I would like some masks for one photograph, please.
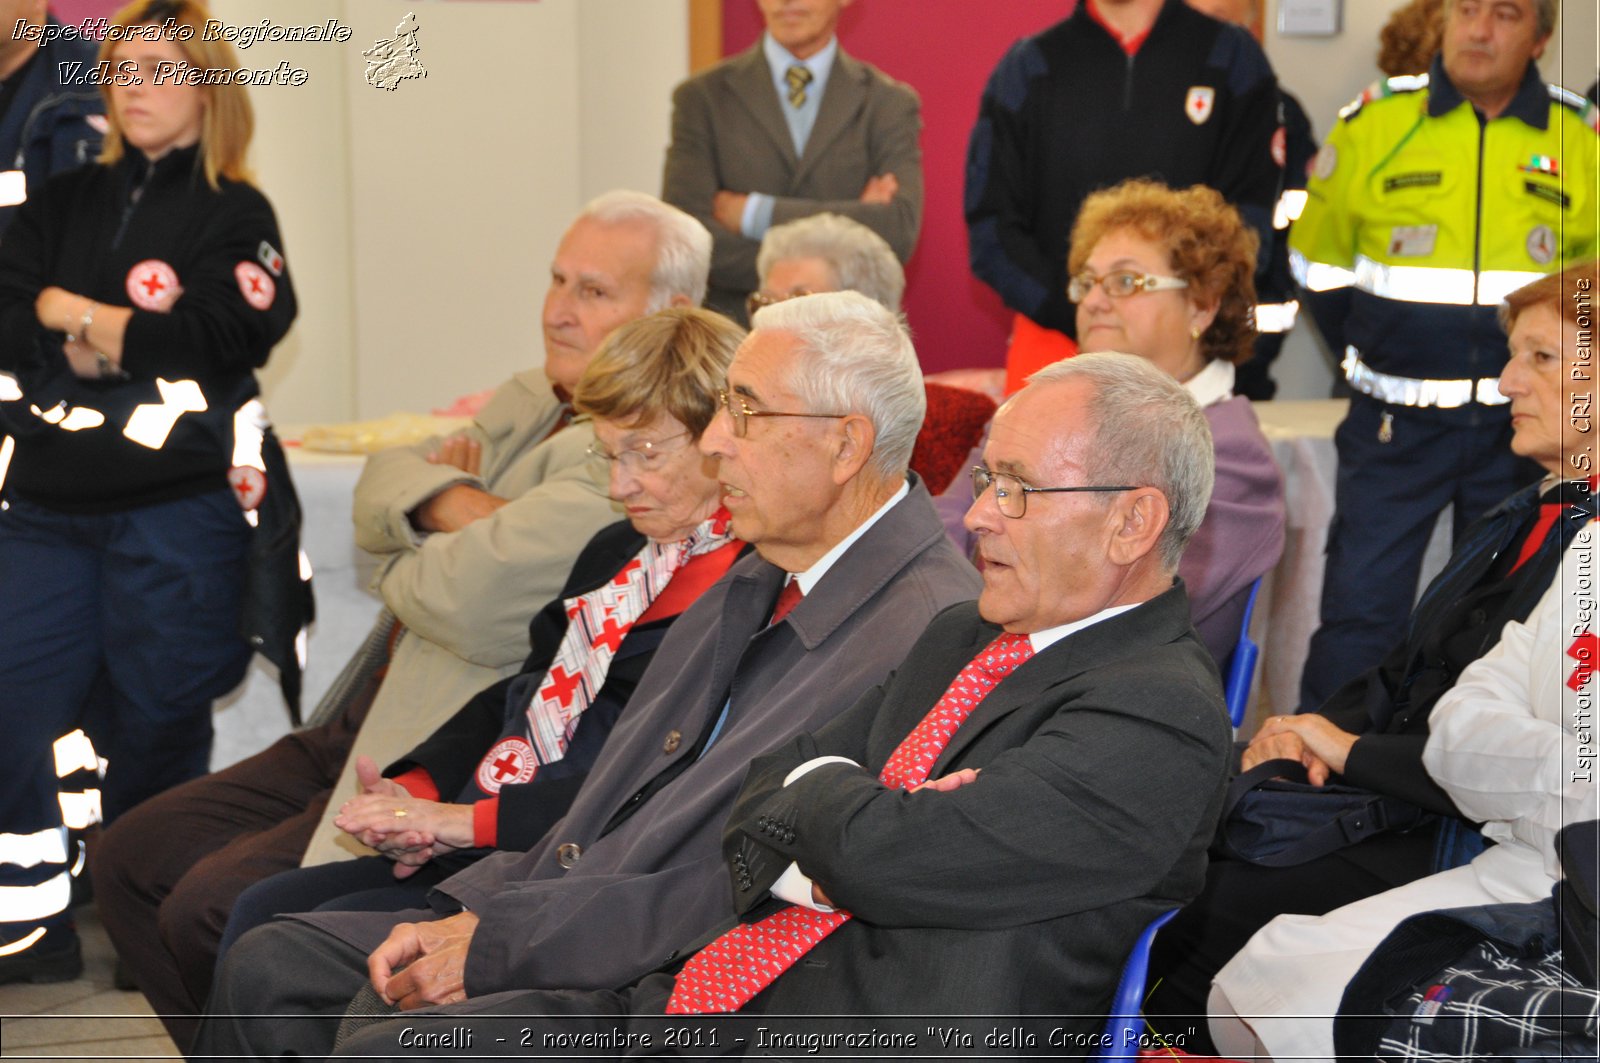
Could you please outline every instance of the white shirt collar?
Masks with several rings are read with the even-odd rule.
[[[1198,373],[1182,385],[1202,408],[1233,398],[1235,381],[1235,365],[1223,359],[1213,359]]]
[[[783,91],[785,74],[791,65],[798,64],[806,66],[813,75],[813,91],[820,94],[838,51],[838,35],[833,36],[823,48],[806,59],[799,59],[772,38],[771,34],[764,31],[762,38],[763,53],[777,85]]]
[[[1109,607],[1089,617],[1033,633],[1028,636],[1034,653],[1040,653],[1063,638],[1137,607],[1138,603]]]
[[[793,574],[791,578],[799,583],[802,595],[808,595],[831,567],[863,535],[895,505],[909,494],[909,481],[907,481],[876,511],[804,572]]]

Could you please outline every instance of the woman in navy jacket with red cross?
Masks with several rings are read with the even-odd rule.
[[[0,615],[0,716],[9,740],[0,790],[0,982],[73,978],[82,966],[66,914],[71,882],[57,775],[95,766],[85,744],[55,741],[83,726],[108,764],[102,791],[107,820],[146,797],[206,771],[211,746],[211,702],[242,680],[252,652],[239,629],[252,514],[266,491],[255,375],[294,320],[296,304],[272,207],[251,182],[244,160],[254,124],[244,88],[186,74],[238,66],[230,44],[201,39],[208,12],[193,0],[137,0],[114,15],[99,54],[110,127],[99,163],[56,177],[23,205],[0,245]]]

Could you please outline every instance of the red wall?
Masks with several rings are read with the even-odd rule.
[[[970,274],[962,209],[962,192],[967,142],[986,77],[1013,41],[1066,17],[1074,5],[1070,0],[1004,0],[979,3],[974,0],[859,0],[844,11],[839,32],[843,49],[913,86],[921,96],[926,194],[921,240],[908,266],[906,309],[925,371],[1002,365],[1010,315],[994,293]],[[763,26],[755,0],[724,0],[723,54],[738,52],[756,42]]]

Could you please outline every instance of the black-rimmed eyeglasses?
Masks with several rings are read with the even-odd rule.
[[[1104,493],[1120,492],[1138,489],[1132,485],[1110,486],[1034,487],[1025,485],[1019,478],[1008,474],[994,472],[983,466],[975,466],[971,469],[975,499],[980,497],[992,486],[995,492],[996,505],[1003,516],[1014,519],[1025,517],[1028,495],[1039,493],[1077,493],[1081,492]]]

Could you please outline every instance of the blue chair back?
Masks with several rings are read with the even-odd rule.
[[[1225,699],[1233,727],[1238,728],[1242,723],[1250,698],[1256,662],[1259,655],[1259,647],[1248,635],[1254,607],[1262,580],[1259,576],[1252,585],[1242,619],[1239,637],[1234,650],[1230,657],[1224,678]]]
[[[1157,931],[1177,914],[1178,908],[1160,914],[1147,926],[1133,945],[1114,993],[1111,1010],[1104,1029],[1103,1048],[1095,1058],[1101,1063],[1137,1060],[1140,1051],[1139,1040],[1144,1024],[1142,1015],[1151,946]]]

